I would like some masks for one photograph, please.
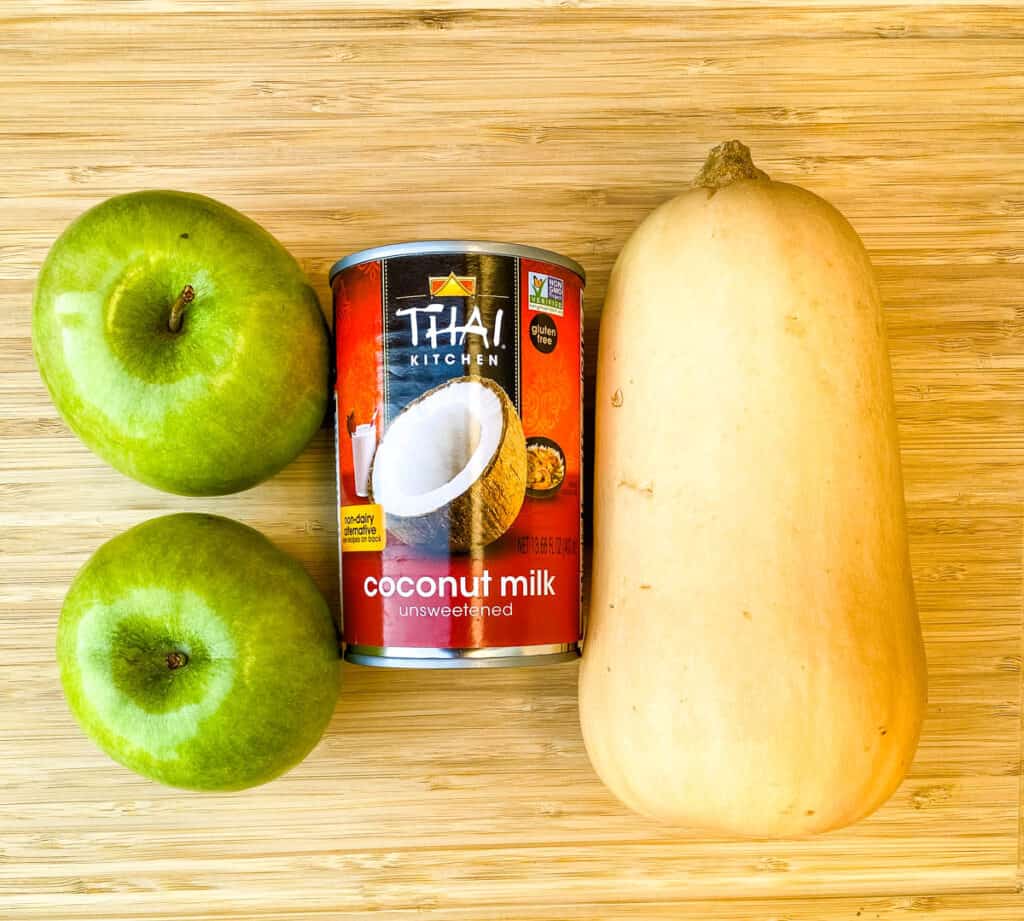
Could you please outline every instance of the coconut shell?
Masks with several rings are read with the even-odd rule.
[[[446,382],[424,393],[401,410],[403,414],[440,391],[455,384],[472,382],[489,389],[499,397],[502,413],[502,431],[496,452],[490,463],[469,488],[446,505],[419,516],[411,517],[386,514],[386,529],[406,544],[439,548],[462,552],[476,550],[493,543],[507,531],[518,515],[526,494],[527,463],[526,442],[520,418],[504,389],[487,378],[463,376]],[[373,470],[371,465],[369,499],[373,502]]]

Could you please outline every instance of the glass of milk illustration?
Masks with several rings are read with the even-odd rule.
[[[358,424],[350,435],[352,452],[356,495],[360,497],[367,497],[369,474],[375,451],[377,435],[375,422]]]

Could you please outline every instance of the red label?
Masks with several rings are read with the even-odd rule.
[[[352,647],[464,649],[574,644],[579,640],[581,468],[581,280],[569,270],[543,262],[488,254],[400,256],[349,267],[334,278],[337,355],[337,433],[345,641]]]

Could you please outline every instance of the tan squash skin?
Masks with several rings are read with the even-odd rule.
[[[586,746],[596,771],[614,794],[634,810],[660,819],[746,837],[797,837],[846,826],[881,806],[903,779],[915,752],[926,700],[926,668],[909,564],[903,491],[883,315],[872,267],[857,234],[832,206],[802,188],[761,178],[727,180],[752,170],[740,145],[717,150],[707,181],[722,188],[695,187],[659,208],[632,235],[614,268],[602,318],[597,389],[595,528],[592,604],[580,679],[580,714]]]

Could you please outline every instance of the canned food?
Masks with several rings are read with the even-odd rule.
[[[577,657],[580,635],[582,452],[582,267],[558,254],[528,246],[466,241],[434,241],[380,247],[346,257],[332,267],[336,346],[336,442],[345,658],[362,664],[405,667],[469,667],[541,664]]]

